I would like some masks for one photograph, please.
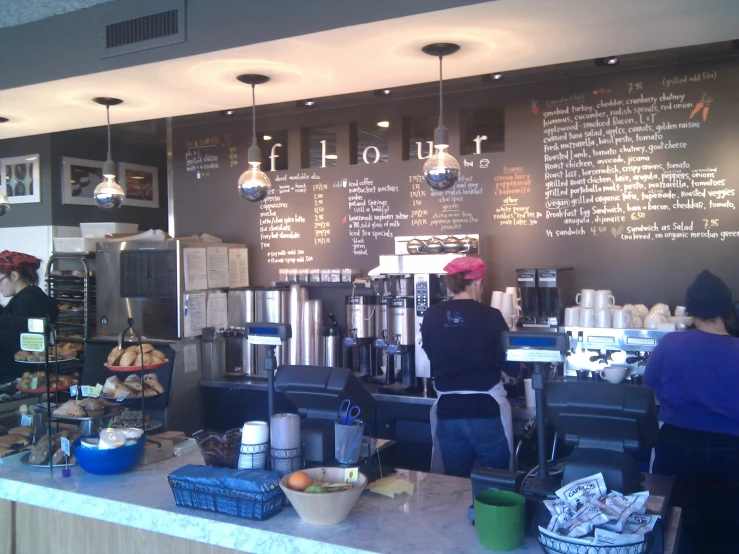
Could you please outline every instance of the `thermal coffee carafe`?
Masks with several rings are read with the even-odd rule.
[[[413,296],[396,296],[390,298],[388,302],[388,319],[387,358],[386,375],[395,377],[397,368],[400,368],[400,375],[395,384],[391,384],[381,387],[380,391],[384,393],[397,394],[412,394],[418,391],[416,380],[415,353],[415,302]]]
[[[387,347],[389,340],[388,330],[389,326],[388,318],[389,314],[388,308],[389,296],[382,296],[377,298],[376,313],[375,321],[376,325],[375,354],[376,375],[383,375],[383,378],[378,377],[378,382],[391,385],[394,381],[394,374],[387,371]]]
[[[333,313],[329,313],[329,317],[332,323],[326,327],[324,331],[324,338],[325,366],[330,367],[340,367],[343,361],[341,354],[341,329]]]
[[[344,357],[344,366],[365,375],[376,377],[377,370],[374,358],[376,326],[375,322],[377,303],[377,297],[368,295],[346,296],[346,309],[347,335],[344,341],[345,348]]]

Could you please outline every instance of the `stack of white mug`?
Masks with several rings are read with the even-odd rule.
[[[675,307],[675,317],[671,316],[669,306],[665,304],[655,304],[650,310],[643,304],[615,306],[615,299],[610,290],[582,289],[576,296],[576,302],[578,306],[565,308],[564,323],[565,327],[611,328],[617,329],[642,328],[669,331],[677,329],[681,331],[693,323],[692,318],[687,316],[685,306],[679,306]]]
[[[520,301],[517,287],[506,287],[505,292],[501,291],[493,291],[491,302],[491,306],[499,310],[502,314],[510,330],[514,328],[521,312]]]
[[[565,309],[564,322],[565,327],[616,328],[623,329],[632,327],[631,314],[619,307],[615,306],[615,299],[610,290],[583,289],[576,296],[577,307],[569,307]]]

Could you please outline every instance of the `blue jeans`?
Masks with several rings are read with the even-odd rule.
[[[487,467],[508,470],[510,460],[510,452],[501,419],[497,418],[469,419],[456,419],[438,420],[436,432],[439,443],[443,461],[445,474],[469,478],[472,468]]]

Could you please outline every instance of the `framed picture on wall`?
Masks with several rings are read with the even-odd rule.
[[[40,176],[39,163],[40,157],[37,153],[23,156],[4,158],[0,161],[0,174],[2,178],[2,192],[6,194],[11,204],[30,203],[40,203]]]
[[[64,157],[62,159],[62,185],[63,193],[62,200],[64,204],[95,205],[93,194],[94,189],[103,179],[102,172],[104,163],[101,161]]]
[[[159,208],[158,168],[140,165],[120,162],[118,165],[118,175],[119,183],[126,193],[125,205],[152,208]]]

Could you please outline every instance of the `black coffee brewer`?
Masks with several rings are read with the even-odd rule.
[[[524,327],[556,327],[561,325],[563,309],[571,295],[572,287],[573,267],[565,268],[525,269],[516,269],[518,287],[520,291],[522,306],[522,322]]]
[[[395,296],[388,299],[388,336],[386,350],[387,354],[386,371],[386,385],[380,388],[380,393],[408,395],[418,392],[415,364],[415,334],[414,330],[415,312],[415,299],[411,296]],[[396,372],[399,367],[399,376]]]
[[[344,341],[344,367],[349,368],[363,375],[373,377],[377,376],[377,369],[375,361],[375,341],[376,327],[375,323],[377,300],[376,296],[366,295],[346,296],[346,309],[347,335]]]

